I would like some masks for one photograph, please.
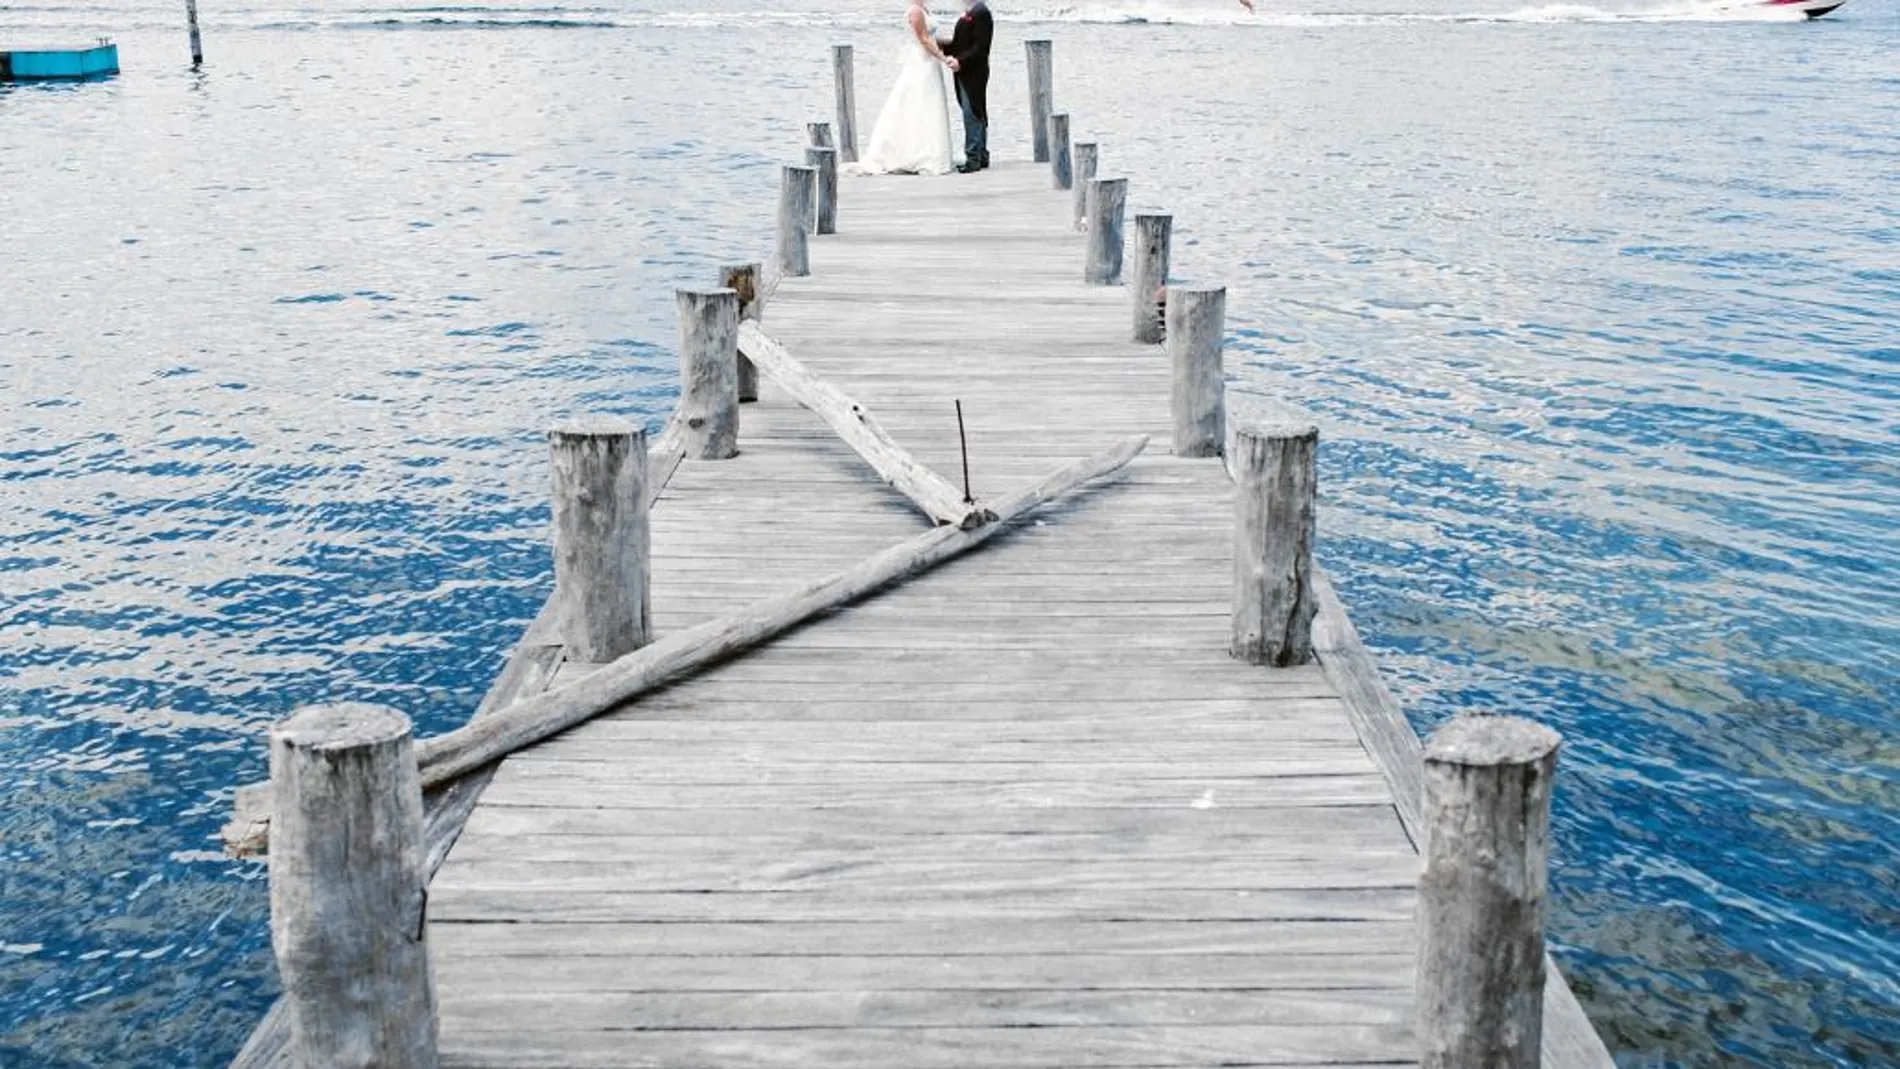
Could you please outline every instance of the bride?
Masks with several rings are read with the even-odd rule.
[[[945,174],[954,170],[951,129],[943,68],[955,69],[954,62],[945,55],[932,33],[927,13],[921,4],[913,2],[906,11],[906,23],[913,39],[902,46],[896,80],[879,113],[866,148],[857,165],[848,169],[858,174]]]

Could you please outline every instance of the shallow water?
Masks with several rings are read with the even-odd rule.
[[[1145,202],[1175,211],[1179,274],[1230,283],[1231,363],[1242,390],[1294,400],[1323,422],[1323,558],[1419,727],[1466,708],[1523,712],[1563,730],[1552,922],[1560,959],[1624,1066],[1900,1064],[1900,578],[1900,78],[1894,5],[1859,1],[1813,25],[1711,15],[1708,8],[1301,2],[1248,19],[1222,5],[1097,4],[1004,13],[995,104],[1001,152],[1022,154],[1020,37],[1055,37],[1060,101]],[[0,986],[0,1065],[212,1066],[225,1063],[273,994],[261,865],[222,860],[213,840],[234,784],[260,775],[262,726],[305,700],[386,701],[437,732],[464,719],[549,585],[540,429],[564,413],[610,410],[657,420],[673,397],[671,289],[767,249],[775,169],[829,104],[825,44],[854,39],[865,108],[882,92],[887,7],[842,0],[541,4],[205,3],[208,70],[190,75],[172,2],[41,3],[0,7],[0,40],[119,38],[126,73],[90,86],[0,92]]]

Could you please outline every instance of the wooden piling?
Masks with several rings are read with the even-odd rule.
[[[1071,168],[1074,191],[1074,225],[1079,228],[1085,225],[1087,220],[1087,196],[1091,180],[1096,177],[1099,159],[1099,145],[1093,141],[1073,143]]]
[[[1073,185],[1070,128],[1070,117],[1065,113],[1050,115],[1049,134],[1052,176],[1054,188],[1061,190],[1071,189]]]
[[[203,60],[202,42],[197,9],[197,0],[186,0],[186,9],[190,50],[193,70],[201,69]]]
[[[736,455],[739,424],[737,353],[739,301],[736,291],[726,288],[682,289],[677,292],[680,339],[681,395],[677,408],[687,457],[702,460],[723,460]]]
[[[645,430],[623,419],[593,418],[557,425],[549,431],[556,598],[561,631],[569,659],[585,663],[606,663],[646,645],[652,640],[649,602],[648,452]]]
[[[1144,212],[1135,214],[1134,267],[1131,288],[1133,315],[1133,340],[1138,343],[1155,344],[1163,341],[1166,333],[1163,313],[1165,290],[1170,270],[1172,217],[1167,213]]]
[[[1053,76],[1052,43],[1049,39],[1026,40],[1027,66],[1034,160],[1038,163],[1050,162],[1049,122],[1053,98],[1052,80]]]
[[[777,264],[781,274],[787,276],[804,276],[809,274],[808,236],[815,194],[816,172],[810,166],[784,166],[777,220]]]
[[[816,146],[806,149],[807,164],[815,171],[814,217],[812,233],[827,235],[836,233],[836,203],[838,192],[838,154],[834,148]]]
[[[1089,183],[1087,206],[1087,229],[1086,258],[1084,278],[1087,283],[1101,285],[1119,285],[1123,263],[1124,225],[1127,180],[1120,178],[1092,178]]]
[[[426,944],[423,804],[409,718],[394,710],[370,704],[306,706],[270,729],[269,758],[273,810],[269,870],[272,942],[290,1021],[292,1063],[303,1069],[432,1069],[438,1065],[436,1005]]]
[[[1545,970],[1544,927],[1551,789],[1561,737],[1546,727],[1516,717],[1472,716],[1456,718],[1433,733],[1424,749],[1424,869],[1419,881],[1416,1022],[1422,1069],[1539,1069],[1541,1058]]]
[[[846,44],[832,45],[837,121],[837,148],[842,162],[858,162],[855,118],[854,61],[853,46]]]
[[[1167,286],[1166,291],[1166,340],[1172,371],[1171,405],[1174,452],[1183,457],[1214,457],[1224,453],[1225,439],[1224,378],[1222,360],[1224,328],[1225,288],[1221,286]]]
[[[831,124],[828,122],[816,121],[807,123],[807,128],[811,147],[836,147],[833,137]]]
[[[724,265],[720,275],[719,287],[733,289],[738,297],[740,321],[762,321],[763,297],[761,287],[762,269],[759,263]],[[737,357],[738,399],[741,403],[757,402],[759,398],[759,375],[757,367],[741,352]]]
[[[1316,609],[1311,548],[1315,537],[1315,516],[1317,427],[1311,423],[1288,421],[1239,427],[1229,467],[1236,485],[1234,565],[1235,587],[1230,653],[1236,658],[1256,665],[1291,667],[1312,661],[1312,624]]]

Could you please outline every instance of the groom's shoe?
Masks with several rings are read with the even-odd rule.
[[[989,152],[985,151],[980,154],[980,158],[977,165],[979,169],[988,169],[990,166],[990,157]]]
[[[958,173],[965,174],[972,174],[984,169],[984,165],[979,161],[972,160],[965,163],[957,168]]]

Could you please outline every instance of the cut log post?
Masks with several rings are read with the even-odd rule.
[[[1070,190],[1073,184],[1070,126],[1070,117],[1065,113],[1051,115],[1049,122],[1049,139],[1053,186],[1059,190]]]
[[[806,150],[807,163],[815,172],[815,201],[812,233],[827,235],[836,233],[836,204],[838,192],[838,155],[835,149],[827,147],[811,147]]]
[[[1283,667],[1305,664],[1312,660],[1312,624],[1316,609],[1311,552],[1315,534],[1315,515],[1317,426],[1302,421],[1243,426],[1237,430],[1230,467],[1237,488],[1234,555],[1235,583],[1231,655],[1252,664]]]
[[[291,1024],[293,1064],[306,1069],[433,1069],[438,1065],[436,1009],[425,937],[426,888],[422,796],[408,718],[395,710],[366,704],[304,707],[270,729],[269,756],[273,810],[269,872],[272,941]]]
[[[774,378],[794,400],[820,417],[888,484],[912,500],[933,522],[952,524],[967,529],[996,519],[989,510],[964,500],[962,492],[896,443],[864,407],[815,375],[753,323],[741,326],[739,341],[741,353]]]
[[[193,71],[199,70],[203,62],[203,53],[197,6],[197,0],[186,0],[189,43]]]
[[[1165,336],[1164,304],[1166,287],[1171,265],[1172,216],[1166,213],[1142,212],[1135,215],[1134,265],[1131,289],[1133,312],[1133,340],[1139,343],[1154,344],[1162,342]]]
[[[856,162],[858,158],[855,118],[854,60],[853,47],[848,44],[832,45],[837,126],[837,149],[843,162]]]
[[[1432,734],[1424,749],[1424,868],[1419,881],[1416,1021],[1422,1069],[1538,1069],[1541,1063],[1546,958],[1544,942],[1550,802],[1561,737],[1541,725],[1515,717],[1473,716],[1454,719]]]
[[[1091,181],[1097,174],[1099,159],[1099,145],[1094,142],[1077,142],[1072,145],[1072,180],[1074,187],[1074,224],[1079,230],[1087,225],[1087,199]]]
[[[1092,178],[1089,183],[1085,277],[1087,283],[1101,285],[1119,285],[1123,265],[1124,227],[1127,180],[1120,178]]]
[[[1136,436],[1098,455],[1063,467],[1036,484],[994,504],[997,521],[966,530],[953,525],[941,525],[887,549],[846,570],[798,590],[761,601],[734,614],[662,638],[647,647],[555,690],[524,700],[445,735],[424,741],[417,751],[424,785],[433,787],[607,711],[647,691],[755,646],[809,619],[936,566],[984,543],[1017,519],[1088,482],[1117,471],[1142,451],[1148,439]]]
[[[571,659],[592,664],[611,661],[647,644],[651,639],[649,592],[648,461],[646,432],[623,419],[597,418],[557,426],[550,431],[555,578],[561,630]]]
[[[819,121],[806,123],[811,147],[836,147],[833,137],[831,124],[828,122]]]
[[[1172,370],[1171,410],[1174,454],[1185,457],[1216,457],[1224,453],[1226,429],[1224,391],[1223,353],[1225,288],[1221,286],[1176,286],[1166,288],[1166,343]]]
[[[762,267],[757,263],[727,265],[721,268],[720,287],[734,290],[738,297],[740,322],[761,321],[763,300],[761,289]],[[756,366],[741,353],[737,359],[738,383],[738,400],[742,403],[758,402],[758,372]]]
[[[677,410],[686,456],[701,460],[722,460],[736,455],[739,426],[737,341],[739,308],[738,294],[730,288],[677,290],[682,388]]]
[[[788,165],[783,168],[782,184],[777,219],[777,265],[781,276],[800,277],[810,274],[808,242],[815,192],[816,173],[811,167]]]
[[[1029,91],[1029,99],[1034,162],[1043,163],[1050,161],[1049,117],[1053,109],[1053,73],[1052,42],[1047,39],[1025,40]]]

